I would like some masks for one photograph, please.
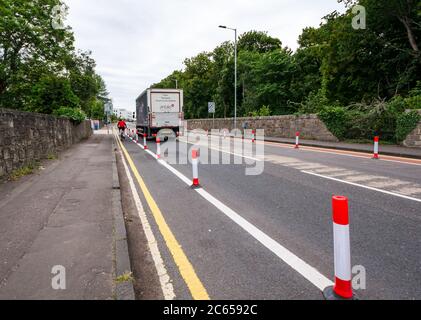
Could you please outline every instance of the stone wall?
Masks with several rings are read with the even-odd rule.
[[[411,132],[403,143],[404,146],[409,147],[416,147],[421,148],[421,122],[419,122],[417,127]],[[421,110],[418,110],[418,112],[421,116]]]
[[[24,166],[48,157],[50,155],[69,148],[71,145],[87,138],[92,135],[91,122],[87,120],[79,125],[73,125],[71,121],[67,119],[54,117],[54,116],[23,112],[0,108],[0,178],[7,176],[15,170]]]
[[[323,122],[319,119],[317,115],[302,115],[300,116],[289,115],[285,116],[260,117],[254,118],[237,118],[237,124],[238,128],[242,128],[243,123],[248,123],[248,129],[264,129],[266,137],[295,138],[296,132],[299,131],[302,139],[338,142],[338,140],[327,128]],[[208,130],[213,129],[213,119],[202,119],[198,120],[188,120],[187,125],[189,130],[199,129]],[[234,126],[234,118],[228,119],[215,119],[215,129],[227,129],[232,130]]]

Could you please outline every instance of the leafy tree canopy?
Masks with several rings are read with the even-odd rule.
[[[62,0],[0,0],[0,107],[11,108],[44,113],[52,113],[60,108],[80,108],[89,116],[93,115],[92,109],[103,103],[108,99],[104,81],[95,73],[95,63],[89,52],[77,52],[74,47],[74,36],[71,28],[64,24],[67,8]]]

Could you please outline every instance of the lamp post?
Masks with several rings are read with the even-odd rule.
[[[218,28],[233,30],[235,33],[235,54],[235,82],[234,86],[235,92],[234,101],[235,107],[234,126],[235,129],[237,129],[237,30],[236,28],[232,28],[225,26],[222,25]]]

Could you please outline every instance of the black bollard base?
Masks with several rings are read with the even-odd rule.
[[[329,300],[333,301],[336,300],[341,301],[354,300],[358,300],[355,296],[355,295],[351,298],[344,298],[339,296],[334,292],[333,287],[332,285],[331,287],[327,287],[323,292],[323,297],[324,295],[325,300]]]

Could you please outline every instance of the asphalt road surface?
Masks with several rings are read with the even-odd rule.
[[[355,291],[358,299],[419,299],[421,295],[421,161],[392,158],[386,160],[372,160],[368,155],[307,148],[296,150],[291,146],[272,143],[264,143],[264,155],[250,156],[264,164],[264,171],[258,176],[246,176],[246,164],[234,164],[234,160],[245,162],[243,157],[230,154],[231,164],[199,164],[199,176],[202,189],[194,190],[188,184],[192,177],[192,164],[165,164],[155,158],[156,144],[148,141],[149,153],[130,139],[126,139],[123,143],[134,184],[152,228],[176,300],[200,297],[201,290],[211,299],[323,299],[322,290],[334,277],[333,237],[331,200],[333,194],[349,197],[352,266],[362,266],[366,271],[366,288]],[[178,157],[183,158],[189,154],[192,145],[181,137],[176,143]],[[170,240],[169,231],[176,241],[176,247]],[[232,151],[220,147],[225,155]],[[139,184],[135,170],[144,184]],[[163,217],[155,214],[158,208]],[[151,207],[151,198],[156,205]]]

